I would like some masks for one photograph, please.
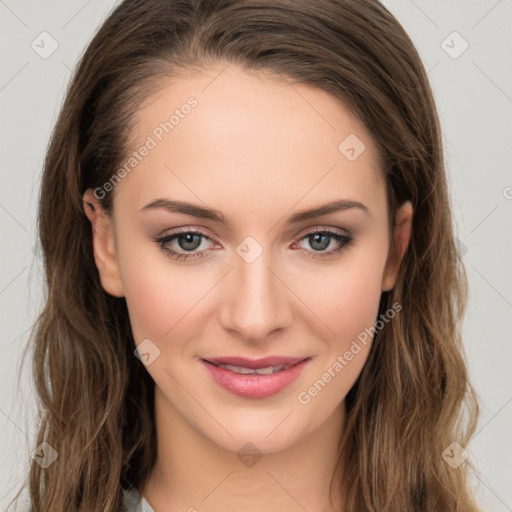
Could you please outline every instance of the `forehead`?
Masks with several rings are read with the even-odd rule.
[[[186,73],[163,82],[158,92],[147,101],[137,113],[131,135],[133,142],[132,151],[139,151],[144,145],[148,148],[115,189],[115,196],[122,194],[132,204],[140,207],[166,192],[188,198],[206,200],[210,203],[225,201],[228,195],[231,204],[258,206],[254,198],[271,202],[279,201],[290,207],[300,200],[303,205],[345,197],[359,201],[364,196],[371,202],[382,201],[384,187],[375,144],[362,124],[335,98],[326,92],[276,76],[248,71],[232,65],[222,65],[200,72]]]

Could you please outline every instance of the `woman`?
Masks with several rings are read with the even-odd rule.
[[[39,228],[49,298],[34,330],[34,372],[43,415],[36,446],[47,443],[58,456],[50,463],[32,462],[29,487],[32,511],[217,510],[324,511],[477,511],[468,483],[464,448],[474,431],[479,407],[464,362],[459,323],[466,303],[466,276],[454,244],[438,117],[424,68],[414,46],[395,18],[378,1],[132,0],[122,2],[105,21],[83,55],[69,89],[47,153],[40,196]],[[464,404],[470,408],[465,425],[460,417]]]

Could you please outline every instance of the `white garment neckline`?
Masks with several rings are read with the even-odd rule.
[[[154,510],[146,499],[142,494],[140,497],[140,501],[142,508],[142,512],[155,512]]]
[[[126,492],[125,498],[125,502],[128,508],[126,509],[130,512],[155,512],[155,511],[144,496],[145,495],[139,494],[138,489],[134,488]]]

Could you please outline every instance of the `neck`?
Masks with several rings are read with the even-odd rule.
[[[156,512],[171,512],[221,510],[243,510],[247,512],[258,512],[262,510],[296,511],[302,509],[311,512],[332,512],[341,510],[339,503],[334,506],[329,503],[329,485],[337,460],[338,443],[344,423],[345,411],[343,402],[321,427],[303,437],[300,441],[279,452],[243,457],[216,444],[189,425],[169,404],[156,386],[155,391],[155,415],[157,430],[157,459],[145,487],[141,492]]]

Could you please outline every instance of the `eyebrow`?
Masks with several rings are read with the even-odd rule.
[[[303,211],[295,214],[290,217],[287,222],[289,224],[295,223],[333,213],[344,211],[355,208],[362,210],[368,215],[371,215],[369,209],[361,202],[350,200],[336,200],[338,201],[331,202],[313,209]]]
[[[141,211],[149,211],[147,210],[162,208],[175,213],[181,213],[200,218],[207,219],[229,225],[225,217],[220,211],[181,201],[158,198],[141,208]],[[334,213],[356,208],[361,210],[371,216],[369,209],[363,203],[356,201],[343,199],[328,203],[312,209],[302,211],[294,214],[287,220],[287,224],[292,224]]]

